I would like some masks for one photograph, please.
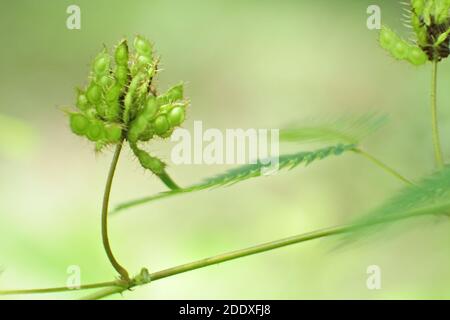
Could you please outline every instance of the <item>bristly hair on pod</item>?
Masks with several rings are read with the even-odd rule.
[[[382,27],[379,40],[381,46],[395,58],[399,60],[405,60],[416,66],[425,64],[428,61],[440,61],[446,58],[450,55],[450,0],[412,0],[409,2],[403,2],[405,12],[403,20],[404,24],[413,31],[413,37],[412,41],[407,41],[401,37],[391,29],[386,26]]]
[[[163,172],[165,164],[138,147],[139,143],[149,141],[157,137],[166,138],[170,137],[175,128],[180,126],[184,121],[189,101],[184,98],[184,88],[183,83],[173,86],[165,93],[158,95],[153,80],[159,71],[158,67],[159,59],[154,57],[154,44],[138,34],[134,40],[131,52],[126,39],[121,40],[115,47],[113,56],[109,54],[106,46],[98,53],[91,65],[88,85],[84,88],[77,88],[76,111],[68,112],[70,126],[73,133],[86,138],[94,143],[96,151],[100,151],[105,147],[128,141],[132,150],[143,167],[158,175]]]

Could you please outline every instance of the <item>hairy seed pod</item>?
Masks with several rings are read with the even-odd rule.
[[[101,98],[101,90],[99,86],[92,82],[88,88],[86,94],[88,101],[94,105],[100,102]]]
[[[103,118],[107,118],[108,110],[109,109],[107,104],[102,102],[99,103],[95,105],[95,107],[96,110],[98,115]]]
[[[134,128],[132,127],[128,130],[127,135],[127,140],[131,143],[136,143],[139,139],[139,132],[137,128]]]
[[[79,113],[71,113],[69,117],[70,117],[70,125],[72,132],[73,132],[78,135],[85,135],[90,122],[85,116]]]
[[[183,84],[179,84],[169,89],[165,95],[166,95],[169,102],[173,102],[184,99],[183,98]]]
[[[152,57],[152,46],[149,41],[139,35],[135,37],[134,42],[134,47],[137,53],[141,56],[145,56],[151,59]]]
[[[408,55],[409,47],[407,43],[401,40],[400,40],[392,47],[391,52],[395,59],[401,60],[405,59]]]
[[[147,120],[145,121],[149,122],[154,119],[158,111],[159,106],[157,101],[155,97],[151,96],[149,97],[148,98],[146,104],[143,111],[143,117]]]
[[[140,134],[138,138],[138,140],[143,141],[145,142],[150,140],[154,137],[154,133],[153,129],[149,126],[148,126],[145,131]]]
[[[84,111],[88,109],[89,107],[89,102],[85,94],[82,90],[77,90],[77,97],[76,106],[77,106],[79,110]]]
[[[393,46],[399,41],[398,36],[390,29],[384,26],[383,26],[380,32],[380,36],[379,40],[381,47],[387,50],[390,51]]]
[[[116,143],[120,141],[122,134],[122,128],[117,124],[113,124],[105,127],[105,137],[108,142],[112,143]]]
[[[115,71],[115,78],[118,84],[119,84],[123,87],[127,82],[128,78],[128,72],[129,74],[128,67],[126,66],[117,65]]]
[[[115,61],[117,65],[126,66],[127,66],[129,58],[127,41],[126,40],[122,40],[118,45],[116,48],[115,53]]]
[[[150,57],[142,55],[141,55],[137,57],[137,61],[136,61],[138,68],[139,68],[151,65],[152,61]]]
[[[117,121],[120,115],[120,109],[121,111],[120,103],[117,101],[107,102],[107,107],[106,118],[111,121]]]
[[[110,64],[110,57],[106,52],[106,50],[104,50],[99,54],[98,54],[94,61],[93,67],[93,71],[96,76],[100,77],[107,74],[109,70]]]
[[[153,122],[152,127],[153,127],[156,134],[158,135],[162,135],[167,132],[170,128],[170,126],[166,116],[162,115],[159,115]]]
[[[179,126],[184,121],[185,117],[185,111],[183,107],[179,106],[175,106],[174,108],[169,111],[167,118],[169,123],[171,127]]]
[[[135,149],[134,151],[139,161],[143,168],[147,169],[158,175],[163,173],[165,165],[162,161],[155,157],[150,156],[147,152],[144,151],[139,149]]]
[[[87,129],[86,135],[88,139],[95,142],[95,141],[99,141],[103,138],[104,132],[104,126],[102,122],[100,121],[91,121]]]
[[[414,10],[415,13],[420,16],[421,15],[423,14],[423,11],[425,7],[425,0],[411,0],[411,5]]]
[[[160,135],[158,135],[162,138],[167,138],[171,136],[174,130],[174,128],[170,128],[169,130],[164,133]]]
[[[113,102],[118,101],[119,98],[122,91],[122,86],[116,83],[116,84],[109,88],[105,95],[105,100],[108,102]]]
[[[410,63],[416,66],[422,65],[426,63],[428,59],[427,55],[420,49],[416,47],[412,47],[409,51],[408,53],[408,57],[407,58]]]
[[[114,82],[114,79],[108,75],[103,75],[105,76],[101,76],[98,80],[98,85],[103,88],[105,89],[111,87],[111,86]]]

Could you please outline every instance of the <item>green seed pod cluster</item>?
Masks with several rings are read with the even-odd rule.
[[[153,45],[146,39],[141,36],[136,36],[130,51],[127,40],[120,41],[111,56],[105,47],[94,59],[91,69],[89,84],[83,89],[77,89],[77,96],[76,103],[77,111],[69,113],[70,127],[75,134],[82,136],[95,143],[97,151],[106,146],[128,141],[133,151],[144,168],[159,174],[164,171],[164,163],[137,147],[140,142],[147,142],[156,137],[165,138],[170,137],[174,129],[184,122],[188,101],[184,99],[183,84],[177,84],[161,95],[157,95],[153,82],[158,70],[157,61],[154,56]]]
[[[395,59],[400,60],[405,60],[409,62],[414,65],[418,66],[426,63],[427,59],[427,55],[418,47],[406,41],[400,37],[393,31],[386,27],[384,25],[380,33],[380,45],[392,55]]]
[[[446,58],[450,55],[450,0],[411,0],[408,5],[409,19],[408,23],[413,29],[415,38],[415,42],[409,42],[403,39],[393,31],[387,27],[383,27],[380,33],[380,44],[386,50],[395,58],[399,60],[405,60],[414,65],[421,65],[426,63],[426,61],[439,61]]]

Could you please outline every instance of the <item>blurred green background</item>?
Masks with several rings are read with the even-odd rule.
[[[229,128],[279,128],[306,119],[375,111],[389,114],[390,122],[365,143],[364,147],[412,179],[429,173],[433,166],[428,100],[430,67],[415,68],[393,60],[377,46],[377,32],[366,29],[366,9],[373,1],[290,0],[270,1],[169,1],[105,1],[30,1],[2,2],[0,13],[2,48],[0,52],[0,133],[0,266],[5,270],[0,276],[0,288],[27,288],[65,285],[68,265],[80,265],[83,283],[111,280],[115,275],[103,251],[100,233],[100,205],[111,153],[95,154],[91,144],[70,132],[62,107],[74,105],[75,87],[85,85],[91,61],[104,44],[110,48],[125,36],[129,39],[139,33],[151,39],[162,57],[163,69],[158,83],[162,90],[181,80],[187,81],[186,93],[192,102],[185,128],[191,128],[194,120],[204,120],[204,127]],[[403,186],[357,155],[348,154],[268,178],[256,179],[231,187],[176,197],[129,210],[110,220],[110,237],[115,255],[133,274],[146,265],[153,271],[262,242],[347,222],[363,214]],[[123,298],[173,299],[297,299],[304,298],[347,299],[450,298],[449,222],[428,220],[401,223],[382,235],[338,250],[334,239],[326,239],[293,246],[168,278],[126,294]],[[112,204],[165,190],[159,181],[143,171],[127,149],[120,161],[112,194]],[[450,66],[445,62],[440,69],[439,104],[443,142],[450,146]],[[188,185],[229,166],[170,166],[169,171],[181,185]],[[384,22],[401,31],[402,6],[397,1],[379,0]],[[368,265],[380,265],[382,272],[382,290],[369,291],[366,286]],[[66,9],[72,3],[81,7],[81,30],[67,30]],[[170,143],[155,143],[149,150],[169,161]],[[76,293],[39,296],[43,298],[70,298]]]

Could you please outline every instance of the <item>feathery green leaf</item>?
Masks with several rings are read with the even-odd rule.
[[[356,225],[362,227],[363,230],[370,230],[365,226],[375,225],[380,221],[397,217],[402,219],[422,215],[449,215],[450,211],[450,165],[425,178],[417,184],[406,187],[382,205],[374,210],[364,217],[357,220]],[[360,231],[354,234],[356,236],[360,235]]]
[[[117,206],[113,212],[116,212],[145,203],[179,194],[197,191],[218,187],[228,186],[248,179],[258,177],[264,174],[264,170],[270,168],[270,165],[263,164],[271,162],[262,161],[255,164],[250,164],[232,169],[222,174],[206,179],[202,182],[185,188],[169,191],[123,203]],[[313,151],[303,152],[287,155],[283,155],[279,157],[279,165],[278,170],[285,169],[291,170],[301,164],[307,165],[316,160],[320,160],[333,155],[337,156],[345,152],[353,150],[356,146],[352,144],[340,144],[328,147]]]
[[[357,116],[344,116],[336,119],[324,120],[319,121],[315,120],[310,121],[307,125],[292,127],[280,131],[280,139],[289,142],[301,142],[305,143],[312,142],[340,143],[347,144],[358,144],[369,135],[381,127],[386,122],[387,118],[386,116],[374,113]]]

